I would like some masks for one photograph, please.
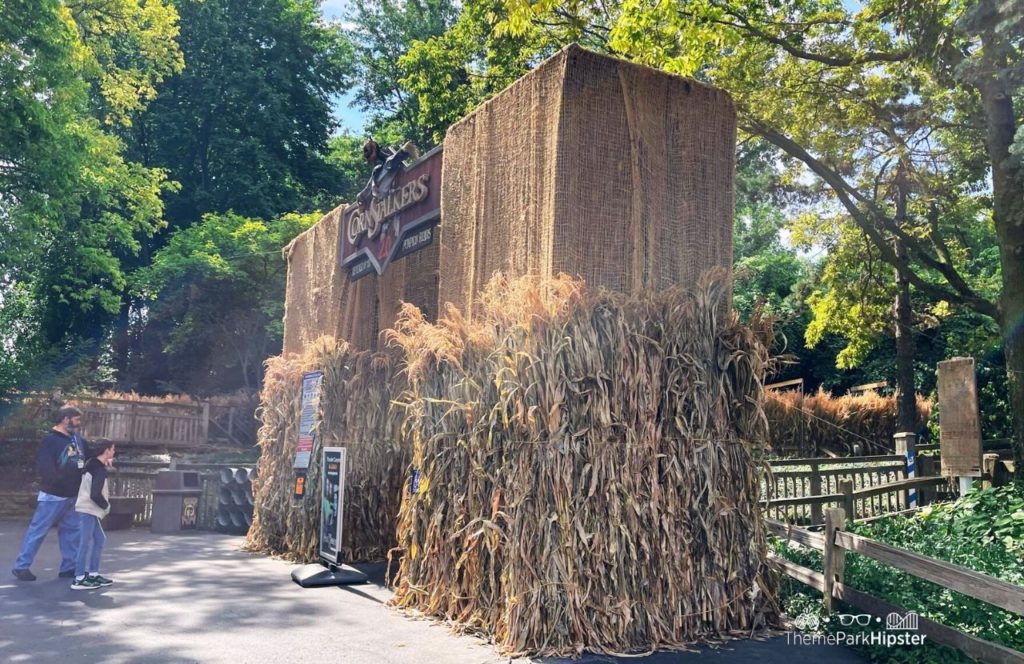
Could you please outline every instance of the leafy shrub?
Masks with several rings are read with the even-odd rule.
[[[931,506],[912,516],[897,516],[851,527],[852,532],[905,549],[950,562],[1019,585],[1024,585],[1024,483],[995,489],[975,490],[956,502]],[[985,602],[965,596],[851,552],[847,552],[844,581],[847,585],[965,633],[1024,652],[1024,617],[997,608]],[[863,649],[874,661],[936,662],[971,661],[958,652],[927,641],[925,645],[899,648],[872,647]],[[821,594],[789,579],[780,589],[783,608],[791,617],[820,607]],[[812,569],[822,570],[821,552],[776,542],[777,552],[788,559]],[[827,631],[838,627],[832,622],[822,624]],[[860,612],[844,606],[841,611]]]

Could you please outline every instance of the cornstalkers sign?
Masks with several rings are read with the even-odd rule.
[[[343,212],[341,228],[341,263],[348,269],[351,281],[373,273],[382,274],[391,262],[425,247],[431,243],[440,214],[441,146],[416,159],[416,148],[410,143],[385,155],[371,139],[364,146],[364,156],[373,167],[373,174],[356,201]],[[406,166],[405,160],[414,160]]]

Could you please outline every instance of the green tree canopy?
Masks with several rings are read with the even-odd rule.
[[[161,0],[141,4],[127,0],[101,0],[92,2],[16,1],[0,3],[0,319],[9,323],[0,333],[11,371],[24,371],[26,358],[35,357],[78,336],[89,336],[118,309],[126,281],[125,259],[139,252],[142,240],[153,235],[163,223],[160,194],[167,186],[164,172],[125,161],[123,143],[108,131],[108,125],[124,123],[131,112],[144,107],[161,80],[181,68],[181,55],[175,43],[178,16],[173,7]]]
[[[178,0],[175,4],[182,17],[180,42],[186,65],[184,70],[161,85],[156,101],[134,119],[128,138],[131,157],[146,165],[166,169],[170,178],[181,184],[179,192],[167,197],[167,219],[173,228],[197,222],[204,213],[234,211],[242,215],[267,218],[292,210],[308,209],[318,194],[337,191],[337,173],[326,164],[327,140],[336,125],[330,108],[335,95],[348,89],[353,71],[353,48],[339,28],[321,20],[315,0]]]
[[[355,46],[358,69],[355,103],[370,116],[367,129],[380,144],[400,144],[406,140],[413,140],[420,148],[427,148],[437,143],[435,132],[420,124],[420,98],[400,84],[404,74],[400,61],[413,44],[445,33],[458,16],[458,4],[452,0],[427,0],[412,2],[402,2],[398,0],[371,0],[355,4],[347,18],[353,26],[348,32]]]
[[[133,341],[133,352],[119,352],[122,385],[148,392],[173,391],[205,395],[242,388],[258,389],[262,375],[262,363],[267,357],[280,352],[283,332],[282,323],[287,264],[280,249],[319,219],[319,214],[287,214],[268,220],[210,213],[198,223],[175,233],[166,246],[156,253],[151,264],[135,273],[133,283],[134,301],[127,337],[120,342]]]

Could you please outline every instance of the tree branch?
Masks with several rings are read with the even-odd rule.
[[[980,313],[998,320],[998,308],[995,303],[977,294],[963,279],[953,266],[939,261],[926,252],[916,237],[909,235],[882,211],[877,204],[867,199],[848,183],[835,171],[814,157],[789,137],[755,120],[748,119],[745,129],[762,136],[791,156],[803,162],[830,187],[856,224],[871,239],[885,262],[905,271],[912,284],[930,297],[968,306]],[[876,222],[914,249],[922,263],[942,274],[951,288],[946,288],[926,280],[897,255],[880,231]],[[861,202],[867,208],[867,212],[859,207],[855,201]]]
[[[710,19],[710,22],[745,32],[769,43],[778,46],[792,56],[805,60],[817,62],[834,67],[842,67],[881,62],[899,62],[908,59],[911,54],[910,49],[902,49],[895,51],[868,51],[859,56],[846,55],[842,56],[832,56],[804,50],[792,44],[784,38],[775,36],[757,27],[744,17],[731,13],[735,21],[719,19]],[[696,20],[701,18],[687,12],[681,12],[682,16]]]

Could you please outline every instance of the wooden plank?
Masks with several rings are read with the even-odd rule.
[[[867,391],[871,391],[887,387],[888,385],[887,381],[879,381],[877,382],[863,384],[851,387],[849,391],[852,394],[859,394]]]
[[[789,576],[805,584],[822,592],[824,591],[824,575],[820,573],[792,562],[773,553],[768,553],[768,562]]]
[[[904,491],[909,488],[914,488],[943,485],[949,483],[946,477],[918,477],[912,479],[895,481],[853,491],[853,495],[855,499],[864,499],[879,495],[886,493]]]
[[[207,442],[209,435],[210,405],[208,401],[204,401],[202,404],[202,409],[198,419],[199,427],[195,434],[196,438],[192,440],[199,444],[203,444]]]
[[[843,494],[828,494],[819,496],[802,496],[772,499],[765,499],[760,502],[770,507],[779,507],[792,506],[837,503],[843,500]]]
[[[776,521],[770,520],[765,520],[770,532],[786,540],[791,540],[800,544],[820,551],[824,551],[825,539],[822,534]]]
[[[937,384],[939,404],[941,464],[943,475],[959,477],[981,477],[982,447],[974,359],[961,357],[939,362],[937,366]]]
[[[769,384],[764,386],[765,390],[774,390],[803,385],[804,379],[802,378],[793,379]]]
[[[824,580],[824,606],[826,613],[831,613],[833,609],[833,588],[836,583],[842,583],[845,566],[845,550],[835,544],[835,533],[845,527],[846,516],[843,509],[831,508],[825,512],[825,526],[823,560]]]
[[[834,458],[812,457],[784,459],[772,459],[768,461],[769,465],[773,467],[811,465],[813,463],[819,466],[841,465],[845,464],[858,465],[865,465],[870,463],[903,461],[904,457],[900,455],[892,454],[885,455],[877,455],[853,457],[838,457]]]
[[[1024,588],[960,566],[899,548],[845,531],[838,531],[836,535],[836,543],[842,547],[955,591],[976,598],[1017,614],[1024,615]]]
[[[887,513],[865,518],[859,519],[855,522],[859,524],[864,524],[889,518],[900,515],[910,515],[919,512],[921,507],[916,508],[895,510]]]
[[[924,634],[932,641],[955,648],[980,661],[998,664],[1024,664],[1024,653],[965,634],[947,626],[919,615],[918,620],[918,632]],[[909,612],[901,607],[879,599],[841,583],[836,583],[833,587],[833,596],[857,608],[882,617],[894,612],[903,615]],[[768,558],[770,564],[789,576],[824,593],[824,575],[787,560],[770,552]]]
[[[853,474],[874,473],[892,471],[905,467],[902,462],[894,462],[863,469],[853,468],[840,471]],[[788,478],[806,478],[821,477],[822,471],[784,471],[773,471],[772,475],[779,478],[783,477]]]
[[[922,616],[918,616],[918,632],[935,642],[955,648],[980,661],[1001,664],[1024,664],[1024,654],[1006,647],[968,635],[945,625],[930,620]],[[903,608],[837,582],[833,589],[835,597],[864,611],[883,617],[893,613],[904,615],[909,612]]]
[[[66,395],[65,400],[69,402],[93,404],[130,405],[134,404],[145,407],[155,409],[162,408],[166,409],[189,410],[194,411],[199,404],[193,403],[151,402],[126,399],[115,399],[100,397]]]

